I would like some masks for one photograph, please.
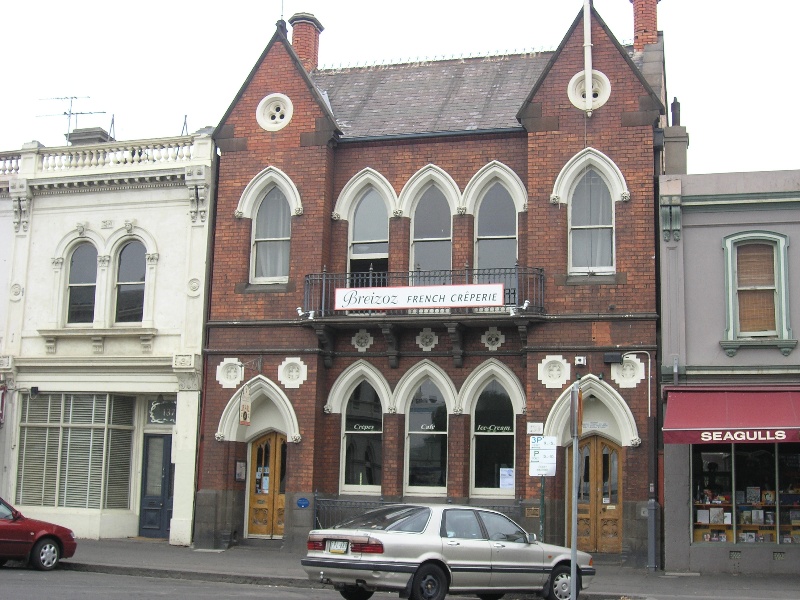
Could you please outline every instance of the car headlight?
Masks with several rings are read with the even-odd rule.
[[[74,532],[70,530],[69,533],[69,534],[72,539],[76,539],[75,533]]]

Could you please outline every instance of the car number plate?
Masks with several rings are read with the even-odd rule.
[[[343,554],[347,552],[348,546],[348,542],[344,540],[333,540],[329,541],[329,545],[328,550],[332,553]]]

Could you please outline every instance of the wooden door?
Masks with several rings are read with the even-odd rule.
[[[272,432],[252,442],[250,456],[248,530],[248,537],[282,537],[284,532],[285,483],[286,469],[286,436],[276,432]]]
[[[607,439],[594,435],[579,441],[579,452],[578,465],[579,473],[577,538],[579,549],[589,552],[612,553],[621,553],[622,528],[623,524],[621,453],[620,447]],[[571,540],[571,502],[574,495],[569,492],[567,502],[568,509],[567,530]],[[572,475],[572,452],[570,447],[568,454],[568,489],[571,489]]]

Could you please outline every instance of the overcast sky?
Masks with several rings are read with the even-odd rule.
[[[0,97],[0,150],[14,150],[34,139],[48,146],[63,146],[70,100],[52,98],[76,96],[71,110],[89,114],[77,115],[77,126],[109,128],[113,114],[116,140],[179,136],[186,116],[189,132],[218,123],[274,31],[276,21],[302,11],[314,14],[325,28],[320,41],[320,66],[339,66],[540,49],[555,49],[582,6],[582,0],[406,0],[402,3],[377,0],[233,0],[217,3],[177,0],[138,0],[126,3],[91,0],[16,0],[4,6],[0,50],[4,66]],[[793,141],[800,127],[784,106],[800,99],[800,83],[796,63],[800,2],[796,0],[727,0],[661,0],[658,26],[664,33],[669,101],[676,96],[681,103],[681,120],[690,133],[689,173],[800,169]],[[633,17],[631,0],[594,0],[595,7],[621,43],[633,40]]]

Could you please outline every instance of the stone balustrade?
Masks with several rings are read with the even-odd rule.
[[[36,142],[27,143],[18,151],[0,153],[0,178],[7,179],[18,177],[22,178],[59,177],[107,172],[143,171],[178,168],[210,160],[212,151],[212,144],[209,136],[204,134],[170,138],[78,145],[52,148],[43,146]]]
[[[0,177],[8,177],[16,175],[19,173],[21,158],[21,154],[18,150],[14,152],[6,152],[0,153]]]
[[[40,157],[39,168],[43,174],[83,169],[94,169],[115,168],[128,166],[139,167],[146,165],[155,165],[172,166],[178,163],[187,163],[193,159],[193,137],[188,137],[128,142],[119,142],[76,146],[61,148],[43,148],[39,150]]]

